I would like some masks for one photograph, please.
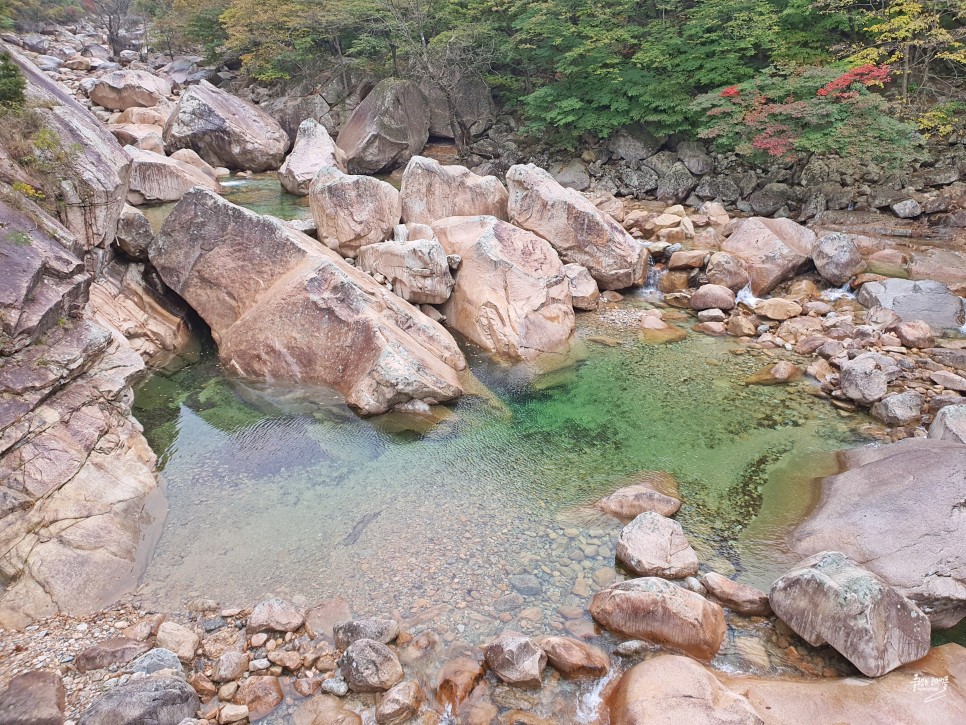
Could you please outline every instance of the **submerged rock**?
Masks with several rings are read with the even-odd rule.
[[[449,325],[486,350],[515,359],[530,360],[542,354],[566,351],[575,326],[569,286],[561,261],[549,243],[537,236],[491,216],[445,218],[433,225],[433,230],[447,255],[459,255],[462,261],[451,296],[441,309]]]
[[[307,119],[299,125],[298,132],[293,148],[278,172],[278,178],[283,188],[291,194],[303,196],[308,195],[310,185],[321,168],[332,167],[344,172],[347,170],[345,156],[329,135],[324,126],[313,119]]]
[[[645,640],[687,653],[696,658],[709,660],[716,654],[722,643],[726,630],[723,611],[719,605],[710,602],[700,595],[660,578],[644,577],[614,584],[595,595],[590,606],[590,612],[593,618],[607,629],[624,636]]]
[[[170,153],[183,148],[191,148],[211,166],[258,172],[277,169],[282,165],[290,143],[287,134],[275,120],[257,107],[202,80],[182,93],[176,108],[163,129],[165,149]]]
[[[360,639],[353,642],[346,650],[341,661],[341,671],[352,692],[376,692],[388,690],[403,679],[403,670],[397,658],[385,644],[369,639]]]
[[[463,394],[457,372],[465,368],[465,359],[450,335],[433,321],[314,240],[269,217],[263,217],[229,203],[208,191],[195,188],[174,208],[151,247],[150,258],[164,281],[200,314],[210,326],[218,344],[220,358],[229,371],[250,379],[332,387],[344,395],[349,405],[365,414],[378,414],[407,401],[443,402]]]
[[[349,171],[354,174],[374,174],[389,171],[396,166],[404,164],[422,150],[429,137],[429,113],[425,98],[414,82],[396,78],[387,78],[378,83],[354,111],[338,134],[337,144],[345,153]]]
[[[596,506],[606,513],[610,514],[620,519],[629,520],[645,512],[651,511],[662,516],[672,516],[680,509],[681,503],[680,499],[660,490],[653,483],[642,482],[623,487],[597,502]]]
[[[400,190],[402,201],[402,219],[408,223],[431,224],[446,217],[487,215],[506,220],[508,193],[502,183],[495,176],[480,176],[459,165],[442,165],[435,160],[420,156],[413,156],[404,170]]]
[[[936,628],[952,627],[966,615],[966,547],[962,546],[961,504],[966,486],[966,446],[948,441],[911,439],[878,448],[860,448],[839,453],[844,472],[824,480],[822,499],[810,517],[793,532],[789,542],[794,552],[805,557],[827,550],[840,551],[918,604]]]
[[[588,270],[604,291],[643,285],[647,274],[647,252],[642,243],[631,237],[620,224],[599,210],[585,197],[575,190],[563,188],[548,172],[532,164],[512,166],[506,176],[509,192],[508,214],[511,222],[548,240],[564,262],[583,265]]]

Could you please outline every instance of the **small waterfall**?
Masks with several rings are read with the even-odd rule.
[[[639,296],[646,297],[653,300],[659,301],[663,299],[663,293],[659,290],[658,285],[659,279],[668,271],[664,268],[651,264],[643,287],[639,291]]]
[[[838,288],[824,290],[821,294],[822,299],[829,301],[835,301],[839,299],[854,299],[855,295],[851,290],[849,282],[846,282],[842,287]]]
[[[761,301],[761,299],[754,296],[751,290],[750,284],[742,288],[736,295],[736,304],[743,304],[753,309],[757,303]]]
[[[589,725],[600,722],[600,709],[603,704],[602,694],[605,688],[618,676],[622,673],[623,668],[611,667],[608,673],[594,684],[593,688],[579,697],[577,710],[575,714],[576,722],[581,725]]]

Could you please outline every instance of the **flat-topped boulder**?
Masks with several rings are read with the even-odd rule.
[[[399,192],[390,184],[370,176],[344,174],[335,167],[327,167],[320,170],[310,186],[309,199],[319,241],[344,257],[355,258],[362,247],[387,240],[400,219],[401,211],[401,198]]]
[[[495,176],[480,176],[459,165],[442,165],[438,161],[420,156],[414,156],[404,169],[400,191],[402,198],[402,217],[404,222],[430,224],[446,217],[489,215],[506,221],[508,193],[502,183]]]
[[[929,651],[931,630],[929,621],[920,609],[903,595],[841,553],[825,550],[801,562],[774,583],[769,594],[769,602],[776,615],[808,643],[814,646],[830,644],[867,676],[878,677],[906,663],[920,659]]]
[[[429,137],[429,112],[425,97],[414,82],[396,78],[387,78],[377,84],[358,106],[338,133],[337,144],[345,153],[349,172],[361,174],[375,174],[388,171],[406,162],[421,151]]]
[[[648,254],[643,244],[629,235],[621,225],[595,207],[593,203],[577,191],[563,187],[546,171],[532,164],[512,166],[506,176],[509,192],[508,214],[511,222],[548,240],[564,262],[582,265],[590,272],[602,290],[613,290],[642,285],[647,275]]]
[[[721,249],[739,259],[743,262],[749,274],[751,291],[756,296],[762,296],[772,291],[778,284],[803,270],[808,264],[816,239],[815,232],[789,219],[779,218],[752,217],[740,221],[732,233],[722,244]]]
[[[897,278],[891,278],[880,281],[868,282],[862,286],[857,295],[857,300],[867,307],[879,306],[893,311],[905,322],[919,320],[927,323],[935,330],[959,329],[966,321],[963,299],[952,293],[945,283],[932,280],[909,280]]]
[[[308,195],[311,183],[321,168],[332,167],[344,172],[347,170],[344,152],[334,142],[323,125],[314,119],[306,119],[299,126],[293,148],[278,172],[279,181],[285,190],[292,194],[303,196]]]
[[[709,660],[716,654],[722,643],[726,630],[723,611],[720,606],[695,593],[664,579],[653,577],[643,577],[614,584],[594,595],[590,608],[591,615],[602,626],[619,635],[644,640],[686,653],[699,659]]]
[[[438,221],[432,228],[447,255],[459,255],[462,261],[451,296],[442,308],[448,324],[484,349],[514,359],[530,360],[546,353],[558,353],[566,350],[575,327],[575,320],[568,281],[559,258],[549,243],[538,236],[491,216],[453,217]]]
[[[357,258],[357,267],[371,274],[381,274],[388,282],[396,295],[414,304],[442,304],[450,297],[455,282],[451,273],[446,253],[430,228],[423,225],[397,225],[394,240],[365,246],[360,249]],[[409,227],[416,229],[411,234]]]
[[[164,128],[164,144],[168,154],[183,148],[191,148],[211,166],[242,170],[261,171],[278,169],[282,164],[290,144],[289,138],[282,127],[270,116],[257,107],[202,80],[184,91]]]
[[[172,211],[152,245],[148,256],[166,284],[192,306],[211,327],[225,369],[246,379],[332,388],[344,395],[349,406],[364,414],[384,413],[395,405],[415,400],[432,404],[450,400],[463,393],[457,372],[465,368],[465,359],[453,339],[441,326],[349,264],[325,246],[270,217],[263,217],[230,203],[207,190],[192,189]]]
[[[125,150],[132,159],[132,166],[129,189],[127,199],[130,204],[139,205],[149,203],[166,203],[180,200],[188,190],[196,186],[218,192],[221,184],[193,166],[171,157],[167,157],[150,151],[145,151],[128,145]]]
[[[910,439],[879,447],[848,450],[839,454],[843,472],[822,481],[822,496],[815,510],[794,530],[789,541],[792,550],[803,557],[830,550],[842,552],[917,604],[937,628],[952,627],[966,615],[966,555],[960,519],[961,503],[966,495],[966,446],[953,441]]]
[[[91,102],[111,110],[124,111],[133,107],[153,107],[171,96],[172,90],[171,83],[165,79],[146,71],[127,69],[111,72],[97,79],[90,92]]]

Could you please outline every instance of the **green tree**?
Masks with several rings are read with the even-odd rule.
[[[24,103],[26,83],[20,68],[15,64],[8,53],[0,53],[0,106],[7,107],[19,107]]]

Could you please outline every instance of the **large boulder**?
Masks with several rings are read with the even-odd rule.
[[[443,304],[450,296],[455,283],[450,270],[446,252],[430,229],[421,225],[409,225],[417,229],[413,236],[428,238],[410,238],[410,232],[407,226],[399,225],[396,240],[368,245],[361,248],[356,259],[358,268],[371,274],[382,274],[391,285],[393,292],[405,300],[414,304]]]
[[[431,224],[446,217],[487,215],[506,220],[508,194],[502,183],[495,176],[479,176],[460,165],[442,165],[435,160],[420,156],[413,156],[404,170],[400,191],[402,198],[402,219],[408,223]]]
[[[317,238],[328,247],[345,257],[353,258],[366,245],[385,241],[399,222],[401,213],[401,198],[399,193],[392,185],[370,176],[348,175],[333,167],[321,169],[311,184],[309,194],[310,205],[317,229]]]
[[[187,718],[194,718],[200,705],[199,697],[186,681],[177,677],[152,676],[133,680],[109,690],[98,698],[79,718],[78,725],[173,725]]]
[[[614,584],[595,595],[590,606],[591,616],[605,628],[620,635],[649,641],[690,655],[699,659],[710,660],[721,646],[726,630],[723,611],[720,606],[709,601],[700,595],[666,580],[654,577],[643,577]]]
[[[169,154],[181,148],[191,148],[212,166],[255,171],[277,170],[283,162],[290,143],[287,134],[273,118],[255,106],[202,80],[199,84],[190,86],[181,96],[164,129],[165,148]]]
[[[457,374],[466,362],[451,336],[436,323],[351,266],[326,247],[273,218],[261,216],[229,203],[207,190],[193,188],[173,210],[151,246],[149,256],[165,283],[200,314],[212,329],[223,365],[234,373],[250,379],[332,387],[345,396],[348,404],[364,414],[383,413],[398,404],[416,400],[432,403],[453,399],[463,392]]]
[[[766,722],[785,725],[815,725],[819,723],[850,723],[856,725],[891,725],[895,723],[907,723],[911,725],[931,725],[939,723],[957,723],[966,721],[966,693],[962,684],[966,678],[966,649],[957,644],[946,644],[932,649],[927,656],[874,680],[854,677],[836,678],[821,677],[806,679],[748,677],[715,672],[716,677],[733,692],[747,699]]]
[[[840,452],[843,473],[823,480],[821,501],[808,518],[790,535],[790,546],[797,555],[808,556],[827,550],[840,551],[910,598],[927,614],[935,628],[952,627],[966,615],[966,548],[962,543],[961,503],[966,496],[966,446],[951,441],[911,439],[878,448],[862,448]]]
[[[920,659],[929,651],[931,630],[929,621],[920,609],[903,595],[841,553],[826,550],[801,562],[777,580],[771,587],[769,601],[776,615],[808,643],[814,646],[830,644],[867,676],[878,677],[906,663]]]
[[[813,261],[820,275],[829,283],[838,286],[844,285],[865,269],[866,265],[860,253],[851,236],[843,233],[834,232],[820,237],[815,243],[812,255]]]
[[[760,217],[752,217],[741,221],[722,245],[722,250],[741,260],[745,265],[749,274],[751,290],[755,296],[762,296],[772,291],[778,284],[804,269],[808,264],[816,239],[815,233],[791,220],[783,218],[775,219]]]
[[[623,674],[608,702],[611,725],[756,725],[763,723],[747,699],[728,690],[702,665],[689,658],[678,655],[661,654],[636,665]]]
[[[597,284],[587,269],[580,265],[574,264],[566,264],[563,271],[567,277],[572,299],[572,303],[575,310],[596,310],[600,297],[600,292]]]
[[[138,205],[149,203],[166,203],[180,200],[189,189],[198,186],[215,191],[220,191],[220,184],[196,168],[190,165],[169,157],[127,146],[125,150],[133,161],[127,200],[129,204]]]
[[[133,107],[153,107],[172,95],[172,87],[169,81],[146,71],[125,69],[111,72],[97,79],[90,92],[90,101],[111,110],[123,111]]]
[[[289,193],[302,196],[308,195],[311,183],[321,168],[332,167],[344,172],[347,170],[345,156],[341,149],[334,142],[324,127],[314,119],[307,119],[299,125],[297,134],[292,150],[278,171],[278,177],[281,184]]]
[[[537,236],[491,216],[443,218],[432,227],[447,255],[459,255],[462,260],[452,295],[442,308],[448,324],[484,349],[514,359],[532,359],[542,354],[566,350],[575,327],[575,321],[568,281],[559,258],[549,243]]]
[[[414,82],[395,78],[382,80],[357,107],[338,134],[337,144],[345,153],[349,172],[361,174],[376,174],[406,163],[410,158],[421,151],[429,138],[429,112],[425,97]]]
[[[51,671],[37,670],[19,674],[10,679],[5,689],[0,692],[0,722],[10,725],[63,725],[66,700],[66,692],[60,673]]]
[[[631,237],[618,223],[595,207],[586,197],[574,190],[564,188],[546,171],[532,164],[512,166],[506,176],[510,194],[508,208],[510,221],[548,240],[564,262],[579,264],[587,268],[602,290],[612,290],[642,285],[647,275],[647,252],[642,243]]]
[[[496,108],[489,87],[481,77],[474,75],[463,78],[457,84],[444,79],[445,84],[452,87],[450,95],[455,105],[455,111],[458,119],[465,123],[471,136],[478,136],[488,130],[496,122]],[[451,119],[452,112],[439,83],[430,78],[424,78],[418,86],[427,100],[429,115],[429,134],[434,137],[451,139],[455,138]]]
[[[959,329],[966,321],[963,299],[950,292],[946,284],[931,280],[909,280],[897,278],[891,278],[876,282],[869,282],[863,285],[857,296],[858,301],[867,307],[879,306],[894,311],[905,322],[916,320],[924,321],[936,330]]]
[[[936,415],[928,431],[928,438],[949,441],[966,444],[966,404],[944,406]]]
[[[618,540],[616,552],[617,559],[632,572],[641,576],[656,576],[673,579],[696,575],[698,568],[698,559],[679,523],[654,512],[645,512],[640,514],[624,527]]]

